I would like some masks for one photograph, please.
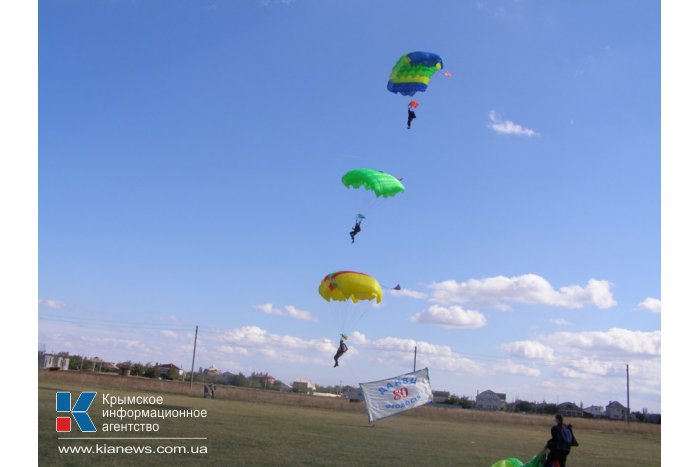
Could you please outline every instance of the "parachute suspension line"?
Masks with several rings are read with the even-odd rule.
[[[363,310],[356,321],[355,326],[356,328],[359,323],[364,317],[368,310]]]
[[[371,202],[369,207],[371,211],[375,211],[378,207],[384,204],[386,200],[386,198],[379,197],[375,197]]]
[[[348,335],[352,332],[357,330],[359,324],[369,310],[366,308],[362,310],[354,310],[352,306],[362,306],[355,304],[347,304],[347,306],[341,311],[337,313],[336,324],[338,332]]]

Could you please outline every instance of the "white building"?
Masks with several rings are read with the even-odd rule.
[[[583,409],[584,413],[585,414],[591,416],[595,418],[600,418],[605,417],[605,411],[603,407],[601,406],[591,406]]]
[[[176,365],[172,363],[164,364],[157,365],[157,367],[161,377],[166,377],[170,375],[171,370],[174,370],[176,377],[176,379],[180,379],[184,378],[185,372]]]
[[[39,351],[38,356],[38,369],[53,369],[68,370],[69,366],[70,358],[66,356],[51,354],[41,351]]]
[[[316,386],[311,381],[305,380],[295,380],[292,384],[293,391],[295,392],[309,394],[315,392]]]
[[[477,394],[474,408],[480,410],[485,410],[496,411],[503,410],[506,404],[506,394],[502,393],[496,393],[490,390],[487,390]]]
[[[606,415],[609,419],[618,420],[624,420],[626,415],[627,411],[626,407],[617,401],[611,401],[606,407],[605,411]]]

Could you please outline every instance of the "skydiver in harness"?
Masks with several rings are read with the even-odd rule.
[[[361,227],[360,225],[364,217],[359,215],[356,218],[355,226],[354,226],[352,231],[350,233],[351,238],[353,244],[355,241],[355,236],[361,231]]]
[[[335,365],[334,363],[334,368],[338,366],[339,366],[338,360],[344,353],[348,351],[348,348],[343,339],[340,339],[340,341],[339,346],[335,355],[334,354]]]
[[[416,118],[416,114],[415,113],[409,105],[408,110],[408,116],[407,125],[407,129],[411,129],[411,124],[412,120]]]

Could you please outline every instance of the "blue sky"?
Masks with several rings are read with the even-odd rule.
[[[48,348],[118,361],[171,362],[190,367],[194,325],[201,326],[196,367],[215,366],[235,372],[265,371],[287,382],[300,377],[323,385],[370,381],[412,370],[414,346],[418,345],[418,367],[429,366],[434,388],[474,397],[478,390],[492,389],[513,398],[602,405],[625,398],[625,364],[630,364],[631,410],[660,411],[661,232],[660,139],[660,7],[658,2],[441,2],[425,10],[425,2],[270,2],[158,2],[56,1],[39,3],[39,342]],[[386,92],[386,80],[397,58],[416,49],[439,53],[452,76],[436,75],[423,95],[411,131],[405,128],[407,98]],[[316,292],[324,275],[343,269],[367,272],[388,288],[401,283],[402,293],[386,291],[381,306],[328,304]],[[344,172],[363,166],[402,176],[406,192],[378,203],[364,190],[347,190],[339,181]],[[364,314],[351,331],[350,352],[332,369],[340,313]],[[368,215],[355,245],[347,237],[357,211]]]

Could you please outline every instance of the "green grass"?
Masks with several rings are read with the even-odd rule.
[[[372,465],[489,466],[497,460],[514,456],[526,461],[541,449],[549,436],[549,418],[531,418],[510,414],[489,414],[485,416],[458,409],[422,408],[381,421],[374,427],[368,426],[366,414],[355,404],[347,410],[245,400],[221,399],[208,400],[200,397],[135,389],[116,389],[102,383],[89,385],[40,377],[39,390],[39,465],[161,465],[165,463],[177,465]],[[208,454],[129,454],[59,454],[57,445],[93,445],[95,441],[60,441],[54,429],[56,390],[71,390],[76,398],[79,391],[94,390],[99,394],[89,412],[99,431],[95,436],[108,436],[99,430],[104,422],[119,423],[119,419],[102,420],[102,394],[123,395],[163,395],[165,406],[208,410],[207,418],[183,419],[146,419],[138,422],[159,423],[161,429],[156,433],[112,433],[111,436],[207,437],[207,441],[109,441],[115,445],[206,445]],[[660,466],[660,432],[657,426],[626,430],[623,423],[585,426],[584,421],[572,420],[580,447],[574,448],[569,458],[569,466],[607,466],[616,467]],[[81,436],[74,427],[71,437]]]

